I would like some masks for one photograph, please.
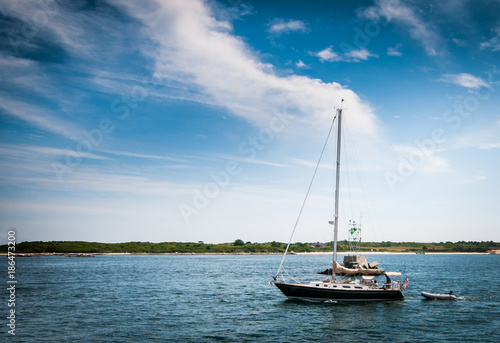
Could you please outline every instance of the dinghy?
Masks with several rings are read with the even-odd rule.
[[[450,293],[446,294],[438,294],[423,292],[421,292],[421,295],[425,297],[427,299],[447,300],[456,300],[457,298],[456,296],[452,294],[453,292],[451,291]]]

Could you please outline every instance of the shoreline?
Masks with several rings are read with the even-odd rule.
[[[482,254],[487,255],[492,254],[488,252],[424,252],[426,253],[420,255],[431,255],[454,254],[469,254],[473,255],[475,254],[484,255]],[[412,252],[377,252],[373,251],[373,252],[369,251],[371,252],[361,252],[358,254],[354,254],[357,255],[374,255],[395,254],[416,254],[418,255],[420,253]],[[334,253],[332,252],[300,252],[295,254],[298,254],[296,255],[303,254],[322,254],[331,255]],[[338,255],[346,255],[349,253],[345,252],[337,252]]]
[[[19,257],[54,256],[77,257],[87,257],[103,255],[117,256],[128,255],[174,255],[172,256],[179,255],[283,255],[283,253],[273,253],[271,252],[267,253],[243,252],[225,253],[221,252],[217,253],[196,253],[192,252],[188,253],[181,253],[177,252],[171,253],[132,253],[124,252],[122,253],[16,253],[15,256]],[[498,255],[498,253],[484,252],[425,252],[425,254],[420,254],[413,252],[373,252],[361,252],[355,255]],[[298,252],[293,254],[287,254],[290,255],[332,255],[334,252]],[[347,255],[347,252],[338,252],[337,255]],[[7,256],[7,253],[0,253],[0,256]]]

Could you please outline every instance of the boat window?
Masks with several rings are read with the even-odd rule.
[[[324,285],[324,287],[328,287],[328,285]]]
[[[353,287],[356,289],[362,289],[362,287],[358,286]]]
[[[344,285],[343,288],[351,288],[351,286],[348,286]]]
[[[315,285],[318,287],[321,285],[317,284]]]
[[[331,286],[336,288],[338,286],[336,285]]]

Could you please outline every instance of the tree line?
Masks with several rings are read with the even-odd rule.
[[[229,243],[212,244],[201,242],[164,242],[160,243],[142,242],[110,243],[75,241],[41,241],[21,242],[16,245],[16,253],[148,253],[152,254],[169,253],[284,253],[287,243],[272,241],[273,242],[257,243],[239,239]],[[485,253],[491,250],[500,250],[500,243],[491,241],[468,241],[429,243],[407,242],[396,242],[385,241],[381,242],[363,242],[361,251],[386,252],[474,252]],[[288,252],[327,252],[332,250],[332,242],[320,243],[321,242],[311,243],[294,242],[289,248]],[[337,251],[344,252],[348,251],[348,241],[339,241]],[[7,245],[0,245],[0,252],[7,253]]]

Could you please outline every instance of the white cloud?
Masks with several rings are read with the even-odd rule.
[[[378,57],[377,55],[373,54],[366,49],[365,48],[361,48],[357,50],[351,50],[342,55],[338,54],[333,51],[332,47],[329,47],[315,54],[323,62],[337,62],[341,61],[346,62],[358,62],[361,60],[367,60],[371,57]]]
[[[321,61],[326,61],[330,62],[337,61],[342,61],[343,59],[342,57],[333,51],[331,47],[329,47],[325,49],[317,53],[316,52],[316,56],[320,58]]]
[[[370,53],[367,49],[363,48],[358,49],[360,50],[352,50],[345,53],[345,57],[346,56],[348,60],[357,62],[360,60],[368,60],[369,57],[378,57],[377,55]]]
[[[61,149],[56,149],[44,147],[38,150],[30,146],[0,148],[0,153],[5,162],[0,170],[0,176],[6,183],[26,189],[32,189],[38,192],[47,190],[54,191],[77,192],[89,192],[95,194],[99,192],[144,195],[161,195],[184,194],[182,185],[170,181],[164,180],[164,176],[160,174],[156,176],[151,173],[145,172],[146,166],[142,166],[139,175],[132,175],[131,168],[126,171],[120,170],[111,170],[101,167],[97,169],[90,164],[83,163],[65,173],[62,183],[51,166],[50,156],[73,154],[72,152]],[[79,153],[79,157],[94,159],[108,159],[92,154]],[[12,151],[18,151],[17,156],[12,155]]]
[[[124,156],[134,157],[139,158],[157,160],[163,160],[176,161],[183,162],[183,160],[181,159],[171,157],[167,156],[162,156],[147,154],[142,154],[129,152],[113,150],[108,150],[100,149],[99,151],[115,155]]]
[[[395,56],[400,57],[402,56],[402,53],[401,52],[396,49],[398,49],[397,47],[393,48],[394,47],[389,47],[387,51],[387,55],[391,56]]]
[[[74,12],[68,11],[67,7],[56,4],[52,5],[48,4],[42,5],[36,0],[23,0],[3,3],[2,12],[27,22],[28,27],[34,26],[35,28],[32,33],[24,44],[33,44],[37,37],[41,35],[48,37],[62,45],[67,50],[82,55],[90,56],[92,51],[93,43],[85,37],[87,32],[98,27],[105,31],[107,26],[101,25],[104,21],[102,17],[95,17],[87,16],[86,11]],[[32,13],[31,17],[27,17],[27,9],[32,9]]]
[[[248,158],[249,157],[244,157],[240,155],[221,155],[219,156],[225,160],[230,160],[244,163],[269,166],[280,168],[291,168],[293,167],[287,164],[279,163],[278,163],[270,161],[261,160]]]
[[[456,38],[452,38],[452,40],[457,46],[462,47],[466,46],[467,44],[464,40]]]
[[[449,164],[446,158],[437,155],[443,152],[443,149],[437,149],[430,153],[416,146],[401,145],[393,147],[395,151],[401,154],[400,156],[403,161],[410,163],[414,169],[423,172],[431,173],[438,172],[449,172]],[[415,164],[411,163],[415,160]]]
[[[279,35],[284,33],[297,32],[297,31],[304,32],[308,31],[307,26],[304,21],[289,19],[291,20],[286,21],[282,19],[274,19],[271,23],[268,32],[277,35]]]
[[[299,166],[303,166],[313,169],[311,168],[316,168],[317,164],[318,165],[317,161],[310,161],[301,159],[293,158],[291,159],[292,163],[293,163]],[[322,169],[335,170],[335,165],[333,164],[327,164],[323,163],[318,166]]]
[[[232,27],[230,23],[217,20],[205,2],[198,0],[189,1],[170,1],[158,3],[154,8],[146,8],[133,2],[125,3],[117,2],[117,6],[125,6],[128,13],[144,23],[146,33],[159,47],[149,53],[155,59],[157,75],[165,80],[175,80],[199,91],[195,92],[191,91],[187,94],[193,100],[209,97],[218,105],[258,126],[268,126],[271,119],[286,107],[287,113],[293,114],[298,121],[314,125],[318,124],[318,119],[324,120],[332,115],[332,110],[342,98],[357,124],[356,131],[372,134],[376,134],[377,126],[371,108],[360,100],[356,93],[335,82],[329,83],[303,76],[292,75],[285,77],[274,74],[273,66],[260,61],[251,48],[246,45],[243,40],[232,34]]]
[[[382,17],[389,22],[395,22],[402,26],[408,30],[412,38],[420,42],[429,56],[434,56],[439,54],[441,37],[433,29],[433,25],[429,22],[425,22],[412,8],[398,0],[393,0],[389,1],[383,0],[375,0],[375,6],[370,7],[360,12],[361,16],[371,20],[378,20]]]
[[[73,150],[68,149],[64,149],[49,147],[40,146],[24,145],[0,144],[0,155],[7,156],[18,159],[22,158],[25,160],[31,159],[35,157],[39,158],[41,154],[42,155],[53,157],[61,157],[67,156],[87,158],[91,159],[100,160],[106,160],[110,158],[97,155],[92,153],[86,152],[77,152]]]
[[[295,63],[296,67],[301,68],[305,68],[308,66],[301,60],[299,60],[296,64]]]
[[[493,51],[499,51],[500,49],[500,27],[499,27],[495,29],[495,36],[490,39],[488,41],[480,43],[480,49],[487,49]]]
[[[69,123],[54,116],[47,110],[34,105],[32,105],[3,97],[0,93],[0,106],[5,112],[7,114],[11,116],[24,121],[44,131],[62,135],[72,140],[76,140],[81,139],[81,133],[74,124]]]
[[[438,81],[450,83],[460,86],[468,88],[476,89],[482,87],[488,87],[488,85],[485,81],[480,78],[467,73],[462,73],[458,74],[444,74],[440,80]]]
[[[481,149],[488,150],[495,149],[499,149],[500,147],[500,142],[496,142],[498,143],[492,143],[484,144],[479,147]]]

